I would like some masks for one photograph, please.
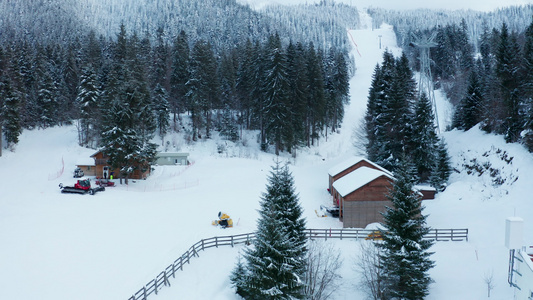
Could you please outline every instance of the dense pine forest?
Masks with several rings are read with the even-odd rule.
[[[421,29],[416,27],[411,27],[402,34],[397,35],[399,42],[410,61],[411,68],[419,70],[419,49],[412,45],[422,37],[433,37],[434,46],[430,48],[432,74],[436,89],[441,87],[455,107],[455,113],[451,128],[467,130],[478,124],[486,131],[504,135],[507,142],[522,142],[533,152],[532,93],[533,39],[533,14],[531,6],[498,11],[496,20],[504,20],[495,27],[488,27],[485,21],[479,36],[471,33],[471,24],[463,18],[458,22]],[[506,23],[512,16],[518,16],[512,22]],[[529,23],[523,24],[527,18]]]
[[[228,140],[239,141],[242,130],[257,130],[262,150],[277,152],[314,145],[340,126],[348,98],[348,80],[356,68],[349,57],[346,29],[359,27],[359,17],[355,7],[328,1],[310,5],[270,6],[258,11],[232,0],[203,2],[158,0],[145,5],[129,0],[38,1],[5,1],[1,3],[0,68],[1,118],[4,147],[15,147],[21,130],[75,123],[78,127],[80,146],[112,148],[114,141],[120,140],[134,146],[130,151],[151,155],[156,147],[149,141],[157,134],[163,138],[170,131],[186,131],[189,140],[209,138],[215,130]],[[434,12],[440,18],[419,18],[421,12],[396,12],[374,9],[370,11],[375,24],[384,21],[394,24],[399,41],[406,53],[406,68],[418,69],[418,50],[409,46],[415,36],[436,32],[436,47],[431,49],[433,75],[437,88],[443,88],[457,109],[453,127],[466,129],[480,122],[485,130],[505,135],[509,142],[525,142],[532,148],[531,94],[532,30],[526,21],[531,15],[531,5],[500,10],[493,13],[463,12]],[[414,20],[433,20],[438,23],[418,24]]]
[[[2,89],[3,131],[8,147],[15,145],[22,129],[41,128],[77,122],[80,146],[110,149],[118,142],[133,146],[127,151],[150,156],[156,147],[149,142],[156,133],[164,137],[169,130],[186,130],[190,140],[209,138],[215,129],[229,140],[237,141],[243,129],[258,130],[263,150],[290,151],[295,147],[315,144],[327,129],[334,131],[342,121],[344,106],[348,100],[348,81],[353,64],[349,63],[344,29],[332,21],[340,9],[333,2],[307,7],[306,13],[316,15],[313,20],[302,19],[294,28],[309,28],[305,31],[292,29],[290,24],[272,19],[234,1],[214,1],[210,3],[199,3],[195,1],[157,1],[141,8],[135,1],[84,2],[61,5],[57,2],[36,1],[28,3],[3,3],[5,34],[1,35],[0,62]],[[312,29],[312,24],[321,20],[326,25],[308,40],[307,35]],[[359,19],[353,8],[350,15],[350,24],[355,27]],[[180,118],[183,113],[190,115],[190,125]],[[327,16],[317,12],[324,9],[331,11]],[[111,156],[127,155],[109,152]]]

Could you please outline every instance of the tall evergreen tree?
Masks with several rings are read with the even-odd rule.
[[[503,125],[499,132],[504,134],[507,142],[515,142],[519,139],[519,135],[522,129],[522,125],[519,112],[520,104],[519,86],[520,80],[519,74],[520,60],[520,50],[518,46],[517,39],[515,34],[509,34],[507,25],[504,22],[501,29],[500,40],[496,57],[497,61],[496,66],[496,74],[499,80],[502,102]]]
[[[434,120],[434,116],[431,104],[424,92],[422,94],[416,105],[415,112],[413,119],[413,133],[411,139],[411,150],[409,155],[416,166],[418,178],[422,181],[427,181],[433,169],[436,162],[436,152],[438,141],[438,137],[436,133],[436,128]]]
[[[395,174],[396,179],[393,188],[388,198],[393,203],[383,214],[384,220],[383,224],[384,228],[383,243],[379,245],[382,250],[379,255],[380,260],[381,280],[384,288],[383,293],[386,299],[408,299],[417,300],[422,299],[429,294],[429,286],[432,281],[427,272],[434,266],[434,262],[429,257],[433,254],[428,251],[434,241],[422,239],[429,229],[426,224],[426,216],[422,215],[423,209],[419,196],[413,191],[414,175],[414,168],[404,161]]]
[[[190,77],[187,83],[187,97],[193,125],[193,140],[197,140],[200,129],[205,129],[205,136],[209,138],[212,125],[211,114],[211,109],[218,108],[218,100],[219,82],[217,78],[216,67],[216,63],[211,45],[205,41],[197,41],[192,50],[189,66],[189,71]]]
[[[274,144],[276,156],[283,150],[287,143],[293,144],[292,138],[294,130],[291,125],[291,113],[289,109],[290,100],[288,96],[289,95],[290,81],[288,75],[288,67],[287,58],[278,35],[270,36],[267,48],[267,56],[265,60],[265,72],[264,87],[263,87],[265,98],[264,115],[267,123],[265,125],[265,133],[269,141]]]
[[[339,52],[334,48],[331,48],[325,61],[325,84],[326,106],[326,126],[330,126],[333,132],[339,127],[344,116],[344,106],[348,103],[349,99],[348,97],[349,87],[348,81],[349,79],[346,61],[343,54]]]
[[[232,282],[236,288],[238,294],[248,299],[304,299],[304,293],[303,284],[301,280],[305,267],[305,222],[301,215],[301,209],[297,197],[294,193],[293,181],[287,166],[281,167],[277,162],[273,169],[268,180],[266,193],[262,196],[260,215],[256,236],[253,242],[253,248],[248,248],[245,253],[246,266],[237,266],[231,278]]]
[[[367,154],[370,160],[377,161],[378,155],[380,151],[379,135],[382,133],[378,123],[378,118],[382,113],[384,109],[383,106],[381,84],[381,68],[379,64],[377,64],[374,69],[372,80],[367,103],[367,107],[364,119],[364,127],[366,138],[366,142],[365,146]]]
[[[322,65],[322,59],[319,53],[315,49],[314,44],[310,42],[307,49],[307,70],[309,87],[307,99],[306,124],[307,146],[314,145],[324,124],[325,119],[324,116],[325,106],[324,77]]]
[[[450,164],[450,157],[449,157],[446,145],[442,139],[437,146],[436,161],[429,179],[432,186],[436,188],[438,192],[439,191],[444,191],[447,185],[446,184],[451,174],[452,170]]]
[[[293,141],[288,143],[287,148],[288,152],[291,152],[293,147],[300,145],[306,140],[305,135],[305,124],[307,96],[309,87],[307,74],[306,73],[305,50],[302,44],[299,41],[296,45],[291,42],[287,48],[288,76],[290,83],[289,96],[290,102],[289,110],[291,114],[290,118],[293,131],[290,140]]]
[[[135,35],[128,38],[124,26],[121,26],[114,48],[113,65],[109,76],[110,78],[105,91],[107,109],[103,124],[101,142],[102,150],[105,155],[109,156],[109,162],[112,167],[120,169],[120,178],[126,178],[126,184],[130,174],[137,168],[144,172],[149,167],[149,163],[154,160],[156,145],[150,142],[155,132],[157,125],[146,77],[146,67],[139,55],[140,43]]]
[[[7,147],[17,144],[20,135],[22,131],[21,121],[19,112],[20,110],[20,100],[16,92],[13,88],[11,82],[6,79],[4,82],[0,83],[0,128],[7,143]],[[0,138],[2,138],[2,134],[0,134]],[[1,148],[0,153],[1,155]]]
[[[232,110],[230,108],[227,104],[223,111],[221,126],[220,135],[224,138],[231,141],[236,141],[240,138],[239,137],[238,131],[235,119],[234,119]]]
[[[240,125],[249,130],[251,128],[253,100],[254,80],[255,69],[254,60],[254,46],[251,41],[248,39],[242,47],[239,62],[239,66],[237,72],[236,85],[236,89],[238,104],[238,109],[240,112]]]
[[[457,107],[453,117],[452,127],[457,128],[464,130],[468,130],[473,127],[481,121],[482,115],[482,111],[484,103],[483,98],[482,88],[478,78],[477,72],[472,71],[469,79],[469,84],[465,95]]]
[[[92,65],[89,65],[84,68],[80,77],[80,83],[78,89],[77,103],[80,110],[80,117],[79,140],[80,145],[85,146],[91,146],[93,141],[99,137],[99,131],[100,125],[98,115],[99,117],[99,104],[100,92],[98,86],[97,78]]]
[[[189,68],[190,52],[187,34],[182,30],[175,41],[172,50],[173,54],[172,71],[170,79],[171,88],[169,101],[170,101],[174,125],[176,125],[177,120],[177,116],[180,111],[184,111],[187,106],[186,103],[187,88],[186,84],[189,79]]]
[[[170,120],[169,113],[170,115],[170,110],[167,91],[158,83],[155,88],[153,92],[153,98],[152,102],[154,103],[154,108],[156,116],[156,120],[157,126],[162,143],[164,146],[164,137],[168,132],[170,125]]]
[[[413,139],[411,134],[419,134],[411,126],[413,118],[420,118],[416,113],[413,117],[413,107],[415,102],[416,88],[416,84],[413,73],[409,66],[409,62],[406,55],[402,53],[402,56],[396,60],[394,67],[390,87],[385,99],[385,110],[382,117],[384,122],[386,137],[385,147],[386,151],[384,161],[387,169],[394,170],[397,166],[399,161],[406,151],[409,140]]]
[[[523,83],[521,87],[524,93],[525,103],[525,109],[524,114],[525,118],[524,123],[524,142],[529,151],[533,153],[533,20],[525,32],[525,41],[523,49],[524,60],[522,73],[524,74]]]

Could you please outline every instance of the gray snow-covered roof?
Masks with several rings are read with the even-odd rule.
[[[425,185],[420,184],[416,185],[412,188],[418,191],[422,190],[427,191],[435,191],[437,190],[433,187],[429,185]]]
[[[76,165],[79,166],[94,166],[95,164],[94,158],[90,157],[85,158],[84,156],[83,158],[79,158],[76,162]]]
[[[189,154],[190,153],[185,153],[167,152],[158,152],[156,155],[156,157],[179,157],[188,156]]]
[[[333,188],[343,197],[357,190],[363,186],[367,184],[381,176],[385,176],[393,180],[394,179],[389,172],[385,172],[363,166],[355,170],[341,178],[333,183]]]
[[[388,175],[388,176],[392,177],[392,173],[382,167],[363,157],[355,156],[349,159],[338,164],[329,169],[328,173],[331,177],[337,175],[343,171],[360,162],[361,161],[365,161]]]

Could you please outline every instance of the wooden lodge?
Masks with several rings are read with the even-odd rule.
[[[329,190],[332,196],[333,204],[339,207],[339,218],[343,223],[343,228],[364,228],[369,224],[384,221],[381,213],[385,211],[385,206],[392,206],[392,203],[386,197],[393,188],[394,178],[392,173],[378,165],[362,157],[354,157],[344,162],[335,166],[329,170]],[[422,200],[429,199],[434,199],[436,190],[431,187],[417,186],[415,192],[419,193]]]
[[[120,169],[113,169],[108,163],[108,157],[101,151],[99,151],[90,156],[94,159],[95,165],[94,163],[94,168],[90,174],[100,178],[111,178],[112,175],[114,179],[115,178],[119,178],[120,173]],[[145,179],[150,173],[150,167],[146,170],[136,169],[130,174],[129,179]],[[77,167],[87,167],[78,165],[80,166]]]

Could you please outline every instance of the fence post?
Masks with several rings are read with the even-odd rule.
[[[468,227],[466,230],[466,240],[468,243]]]
[[[344,229],[340,229],[340,240],[342,240],[343,230]]]
[[[218,247],[218,237],[215,237],[215,245],[217,249]]]
[[[164,285],[166,286],[170,286],[170,283],[168,279],[167,273],[165,270],[164,275]]]
[[[438,241],[438,229],[435,229],[435,241]]]
[[[455,230],[451,229],[451,241],[455,240],[454,239],[454,231]]]

